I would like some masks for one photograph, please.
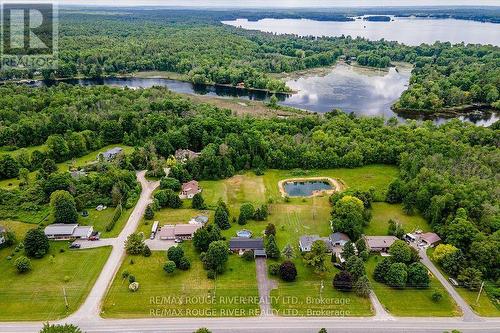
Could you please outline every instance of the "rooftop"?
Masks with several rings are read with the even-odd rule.
[[[421,236],[420,236],[422,240],[429,244],[433,244],[441,241],[441,238],[435,233],[431,232],[428,232],[421,234]]]
[[[44,231],[46,235],[72,235],[75,230],[78,226],[78,224],[51,224],[46,227]]]
[[[229,246],[231,250],[240,249],[247,249],[260,250],[264,249],[264,243],[262,238],[253,238],[255,239],[240,237],[234,237],[232,238],[231,238]]]
[[[348,235],[344,233],[340,232],[336,232],[330,235],[330,239],[332,242],[345,241],[350,241],[350,239]]]
[[[79,226],[74,229],[73,236],[78,238],[79,237],[88,237],[91,232],[92,234],[93,228],[92,226]]]
[[[369,248],[387,248],[391,246],[398,238],[394,236],[365,236],[366,243]]]

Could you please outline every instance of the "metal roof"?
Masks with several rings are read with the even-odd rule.
[[[74,231],[78,226],[78,224],[50,224],[52,225],[48,225],[43,232],[47,235],[72,235]]]
[[[235,238],[231,238],[229,246],[231,250],[236,249],[247,249],[260,250],[264,249],[264,243],[262,238],[257,238],[251,239],[243,237],[233,237]]]

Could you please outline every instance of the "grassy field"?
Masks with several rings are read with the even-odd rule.
[[[60,172],[69,170],[73,168],[83,167],[85,165],[96,160],[97,155],[102,152],[106,151],[112,148],[117,146],[122,147],[125,153],[128,154],[133,151],[133,147],[128,146],[119,144],[121,145],[109,145],[102,148],[96,151],[91,152],[81,157],[76,158],[63,162],[57,164],[58,169]],[[0,180],[0,188],[9,189],[18,188],[20,180],[16,178]],[[15,151],[7,152],[3,151],[0,155],[8,153],[14,156],[19,153],[20,149]],[[30,172],[29,177],[30,181],[35,181],[36,172]],[[24,148],[30,151],[34,150],[38,148],[42,149],[45,146],[37,146],[35,147]]]
[[[36,227],[35,225],[16,221],[8,220],[0,220],[0,226],[4,227],[8,230],[15,233],[17,241],[22,241],[23,238],[27,231]]]
[[[225,273],[212,280],[208,279],[200,261],[190,242],[181,244],[192,265],[189,271],[176,270],[173,274],[169,275],[163,271],[163,265],[167,259],[164,251],[154,251],[151,257],[126,257],[105,299],[103,306],[103,316],[109,318],[165,317],[202,317],[223,316],[242,317],[258,315],[258,294],[254,262],[247,262],[235,255],[230,256]],[[140,285],[139,291],[133,293],[128,290],[128,282],[121,277],[124,270],[135,276]]]
[[[460,288],[455,288],[460,295],[471,307],[475,312],[481,316],[490,317],[500,317],[500,308],[495,306],[492,300],[488,297],[487,293],[483,291],[480,296],[478,302],[476,302],[478,294],[478,291],[471,291],[465,288],[458,287]],[[449,277],[432,258],[432,254],[435,248],[430,248],[426,251],[429,257],[438,268],[447,279]]]
[[[2,148],[0,148],[0,156],[5,155],[10,155],[15,158],[17,156],[22,153],[26,153],[30,155],[33,151],[37,150],[41,152],[46,152],[47,150],[47,146],[45,145],[40,145],[38,146],[32,146],[18,149],[9,151]]]
[[[15,258],[19,256],[21,252],[15,253],[12,248],[0,250],[0,309],[0,321],[38,320],[43,321],[60,319],[75,311],[84,300],[94,283],[111,251],[111,247],[88,250],[69,251],[67,242],[51,242],[50,253],[42,259],[32,259],[33,270],[25,274],[18,274],[13,265]],[[67,295],[68,307],[65,306],[64,289]],[[19,231],[26,228],[18,225],[13,229]],[[14,254],[13,260],[6,260],[7,256]],[[6,226],[13,226],[10,222]]]
[[[376,202],[372,204],[372,218],[368,227],[365,228],[364,233],[367,235],[387,235],[389,219],[392,219],[402,224],[405,231],[408,232],[412,232],[419,229],[425,232],[428,231],[432,231],[429,225],[421,215],[416,214],[411,216],[404,213],[401,204],[390,204],[383,202]]]
[[[366,270],[373,287],[375,293],[382,304],[388,312],[396,316],[421,317],[433,316],[440,317],[459,316],[460,312],[454,301],[444,288],[435,277],[431,277],[430,287],[427,289],[415,289],[411,288],[403,289],[394,289],[386,285],[373,280],[373,272],[377,263],[382,257],[378,255],[372,255],[369,259],[366,265]],[[438,302],[433,302],[431,297],[434,291],[439,291],[444,297]]]
[[[79,214],[78,223],[84,225],[92,225],[94,228],[94,230],[101,232],[101,238],[110,238],[118,236],[121,231],[126,223],[129,217],[133,210],[133,208],[123,210],[121,215],[114,227],[110,232],[106,231],[106,227],[111,220],[114,214],[115,208],[113,207],[109,207],[106,209],[98,212],[95,208],[87,209],[89,214],[86,218],[80,215]]]

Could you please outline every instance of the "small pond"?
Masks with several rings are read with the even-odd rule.
[[[315,191],[332,190],[333,186],[327,181],[317,180],[319,181],[298,181],[294,182],[292,181],[283,183],[284,189],[287,195],[291,197],[298,197],[303,196],[305,197],[313,195]]]

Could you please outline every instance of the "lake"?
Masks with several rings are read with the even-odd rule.
[[[409,45],[419,45],[423,43],[431,44],[437,41],[456,43],[472,43],[500,45],[500,24],[486,23],[465,20],[447,19],[436,19],[409,17],[394,17],[391,22],[379,22],[367,21],[360,18],[348,22],[326,21],[317,21],[306,19],[264,19],[256,21],[249,21],[245,19],[239,19],[231,21],[223,21],[222,23],[246,29],[257,30],[281,34],[295,34],[301,36],[342,36],[362,37],[372,40],[379,40],[383,38],[387,40],[400,42]]]
[[[292,197],[296,197],[300,196],[307,197],[313,195],[315,191],[331,190],[333,187],[329,182],[325,181],[303,181],[301,182],[285,182],[283,186],[285,191],[288,196]]]
[[[278,94],[279,104],[309,111],[324,113],[334,108],[339,108],[348,113],[352,112],[360,116],[381,116],[386,118],[395,117],[400,121],[410,118],[421,120],[425,118],[421,116],[402,117],[393,112],[390,107],[406,88],[410,74],[410,68],[406,66],[401,66],[387,70],[378,70],[356,67],[340,63],[321,74],[304,75],[299,78],[285,78],[287,85],[297,92],[293,94]],[[272,96],[264,91],[256,91],[224,86],[196,85],[189,82],[160,78],[146,78],[125,77],[121,78],[83,79],[67,79],[54,82],[38,81],[28,84],[32,86],[49,86],[62,82],[69,84],[86,86],[95,85],[105,85],[117,87],[127,87],[133,89],[157,86],[165,87],[177,93],[202,95],[224,98],[239,98],[249,100],[266,101]],[[499,119],[498,114],[486,113],[479,117],[463,116],[459,118],[464,121],[470,121],[482,126],[487,126]],[[448,119],[437,117],[434,121],[439,124],[448,121]]]

